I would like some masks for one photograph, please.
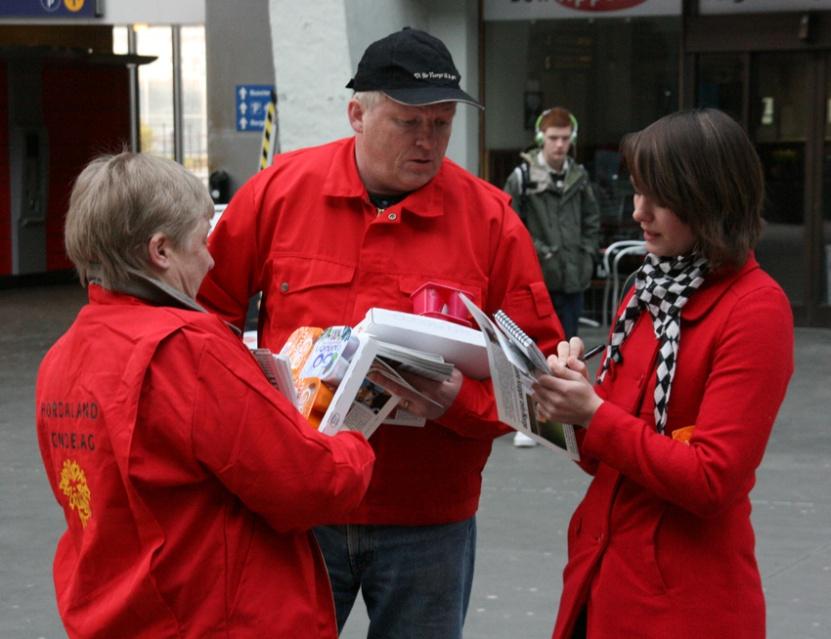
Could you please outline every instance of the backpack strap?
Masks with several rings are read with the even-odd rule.
[[[530,180],[529,163],[523,159],[518,168],[520,173],[520,187],[519,214],[522,221],[526,224],[528,197],[528,191]]]

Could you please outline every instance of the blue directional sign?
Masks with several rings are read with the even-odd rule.
[[[236,130],[240,131],[261,133],[264,127],[267,108],[274,90],[274,85],[248,84],[235,86],[236,120]]]
[[[0,5],[0,17],[15,16],[49,18],[90,18],[99,17],[103,15],[100,5],[100,0],[1,0]]]

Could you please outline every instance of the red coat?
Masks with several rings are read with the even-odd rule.
[[[511,207],[507,195],[445,159],[434,180],[382,212],[371,204],[356,169],[354,138],[277,156],[273,166],[252,178],[238,191],[209,239],[216,265],[203,282],[199,301],[241,327],[250,296],[263,289],[259,328],[262,343],[278,350],[297,325],[356,325],[372,306],[412,312],[411,292],[431,281],[468,291],[479,307],[490,313],[502,308],[550,353],[562,336],[529,235]],[[383,426],[369,439],[378,456],[369,491],[362,505],[347,518],[329,523],[416,525],[447,523],[469,518],[476,512],[481,489],[481,473],[495,437],[509,431],[498,421],[490,381],[465,380],[456,401],[441,419],[422,428]]]
[[[41,452],[52,489],[65,514],[67,529],[59,540],[53,568],[59,611],[70,637],[134,638],[277,637],[333,639],[337,636],[332,595],[324,563],[308,528],[342,515],[357,504],[368,485],[374,453],[361,437],[350,432],[333,438],[320,435],[265,380],[246,348],[219,319],[206,313],[152,305],[90,285],[90,300],[66,334],[50,349],[40,367],[36,391],[37,430]]]
[[[656,432],[653,414],[657,345],[650,316],[643,312],[622,348],[623,364],[612,366],[597,392],[606,399],[590,423],[580,444],[585,468],[596,475],[574,514],[568,530],[569,557],[554,638],[569,638],[579,609],[588,601],[588,636],[690,639],[758,639],[765,634],[764,598],[755,557],[749,495],[775,418],[793,370],[793,325],[789,302],[781,289],[751,257],[738,273],[707,282],[683,307],[679,357],[668,410],[667,433],[693,424],[695,428],[689,446]]]

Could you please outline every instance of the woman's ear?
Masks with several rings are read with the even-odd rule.
[[[149,263],[153,270],[160,272],[166,272],[170,267],[170,241],[164,233],[158,232],[152,235],[147,244],[147,254]]]

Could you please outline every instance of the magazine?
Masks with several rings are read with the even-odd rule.
[[[251,351],[261,369],[270,383],[285,396],[292,404],[295,408],[299,407],[298,398],[291,372],[290,364],[288,358],[284,355],[280,354],[276,354],[266,348],[256,348]]]
[[[528,336],[502,311],[498,312],[500,319],[494,322],[466,296],[460,293],[460,297],[482,332],[487,351],[490,372],[499,419],[509,426],[525,434],[546,447],[565,452],[575,461],[579,460],[579,453],[573,425],[545,422],[539,422],[536,418],[532,397],[532,385],[537,375],[547,373],[548,369],[543,355],[532,339]]]

